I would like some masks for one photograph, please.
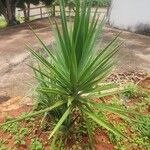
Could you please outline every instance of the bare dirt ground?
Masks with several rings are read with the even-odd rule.
[[[35,47],[39,47],[38,43],[28,27],[28,26],[24,25],[16,27],[7,29],[0,32],[0,104],[4,100],[11,98],[9,97],[22,96],[28,94],[29,86],[25,83],[32,83],[34,82],[30,68],[26,65],[29,59],[29,54],[26,48],[25,43],[30,43]],[[133,70],[145,72],[149,74],[150,72],[150,37],[136,34],[128,32],[123,32],[120,37],[120,39],[125,42],[120,51],[119,57],[119,61],[116,67],[116,72],[125,72]],[[38,20],[31,23],[31,25],[42,39],[44,40],[46,44],[50,44],[53,38],[52,33],[49,28],[48,22],[44,19],[42,20]],[[103,40],[105,44],[115,35],[120,31],[115,29],[108,27],[105,27]]]

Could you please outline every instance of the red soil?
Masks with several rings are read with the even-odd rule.
[[[95,140],[95,144],[96,150],[114,150],[114,145],[110,143],[108,136],[104,130],[100,129],[96,129],[94,138]],[[45,131],[44,133],[40,127],[39,129],[38,118],[34,121],[37,121],[36,125],[30,133],[33,137],[38,137],[41,141],[43,144],[45,148],[45,150],[49,150],[49,147],[47,142],[48,136],[48,135]],[[7,111],[5,115],[1,113],[0,114],[0,123],[2,123],[3,122],[6,115],[8,116],[15,117],[19,116],[22,112],[29,112],[32,108],[32,106],[29,106],[25,105],[25,106],[15,109],[8,111]],[[0,137],[3,137],[3,139],[7,140],[7,146],[11,148],[16,146],[14,143],[13,138],[12,140],[12,135],[9,133],[4,132],[0,130]],[[122,122],[122,121],[118,116],[111,114],[107,114],[109,120],[114,121],[118,124]],[[29,144],[30,144],[30,138],[28,135],[25,139],[26,144],[18,147],[17,146],[18,150],[25,150],[27,149]],[[150,84],[150,78],[148,78],[139,83],[141,86],[147,89],[147,88]],[[87,136],[83,137],[82,141],[84,145],[88,143],[88,139]],[[100,102],[100,100],[98,99],[94,101]],[[130,130],[128,130],[127,133],[130,134]],[[23,121],[23,125],[26,125],[25,121],[24,123]],[[73,141],[69,141],[69,143],[71,142],[75,142]],[[72,138],[71,140],[73,140]]]

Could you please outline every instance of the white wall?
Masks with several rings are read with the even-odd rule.
[[[109,21],[110,25],[111,25],[118,28],[134,31],[136,31],[139,25],[142,26],[149,26],[150,28],[150,0],[112,0],[112,3],[110,8],[109,17]]]

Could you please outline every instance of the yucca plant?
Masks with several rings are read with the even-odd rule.
[[[105,48],[99,47],[97,50],[96,43],[96,39],[102,35],[103,28],[105,19],[100,19],[96,9],[94,14],[91,13],[92,6],[89,2],[88,6],[86,0],[81,3],[80,0],[75,0],[75,15],[73,20],[69,25],[67,22],[64,0],[60,0],[61,28],[55,21],[55,44],[52,49],[48,48],[40,38],[33,32],[41,44],[43,48],[44,53],[36,51],[29,46],[29,50],[36,60],[38,65],[30,66],[33,70],[35,74],[35,78],[39,81],[36,89],[38,104],[38,111],[32,112],[26,116],[4,123],[3,125],[22,120],[28,117],[35,116],[41,114],[49,115],[53,117],[55,121],[57,121],[56,125],[50,134],[49,138],[53,138],[52,146],[54,147],[56,138],[60,130],[69,131],[75,121],[73,114],[76,112],[78,117],[85,123],[92,150],[94,148],[92,140],[92,130],[89,124],[89,120],[93,121],[102,127],[123,138],[126,137],[121,133],[108,121],[99,115],[100,111],[103,115],[107,112],[111,112],[129,121],[129,114],[136,114],[136,113],[114,106],[103,103],[94,102],[94,98],[98,98],[119,93],[124,91],[124,89],[116,87],[116,85],[109,83],[105,83],[105,78],[109,75],[116,60],[116,55],[121,44],[118,41],[118,36],[113,39]]]

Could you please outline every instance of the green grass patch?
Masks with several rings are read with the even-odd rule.
[[[4,19],[0,17],[0,29],[5,28],[7,25],[6,21]]]

